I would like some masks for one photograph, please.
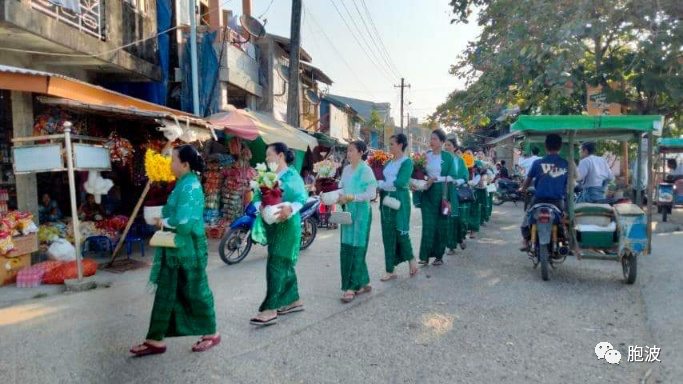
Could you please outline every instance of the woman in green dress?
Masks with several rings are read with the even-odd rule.
[[[386,275],[382,277],[380,281],[387,281],[397,278],[394,268],[406,260],[410,265],[410,276],[414,276],[419,272],[414,257],[409,233],[411,212],[411,202],[409,190],[409,184],[413,169],[413,162],[405,153],[408,143],[408,138],[403,134],[397,134],[390,138],[389,149],[394,158],[385,167],[383,173],[385,179],[379,182],[380,190],[380,207],[383,243],[384,247]],[[384,200],[387,196],[396,199],[400,202],[400,208],[396,210],[384,205]]]
[[[183,145],[173,150],[171,168],[178,181],[162,211],[162,219],[157,220],[158,226],[166,228],[175,233],[175,247],[157,247],[149,281],[156,289],[149,330],[145,342],[132,348],[130,352],[138,356],[163,353],[167,350],[163,338],[196,335],[202,335],[201,339],[191,349],[196,352],[205,351],[220,343],[221,337],[216,331],[216,326],[213,296],[209,286],[205,269],[208,261],[208,251],[203,219],[204,197],[198,173],[202,173],[205,167],[203,160],[195,148],[190,145]]]
[[[426,173],[429,178],[425,191],[414,191],[414,204],[422,210],[422,234],[419,257],[421,265],[428,265],[430,258],[435,258],[433,265],[438,266],[443,264],[443,257],[449,236],[448,229],[449,217],[455,215],[459,208],[457,196],[454,185],[447,181],[455,179],[454,159],[452,155],[442,149],[447,137],[442,130],[438,129],[432,132],[430,140],[431,151],[427,152],[427,160]]]
[[[468,183],[473,190],[475,199],[469,206],[470,206],[468,218],[468,229],[470,232],[470,238],[475,239],[475,233],[479,232],[482,221],[482,202],[480,198],[477,198],[476,187],[479,183],[481,179],[478,168],[474,164],[469,169],[470,179]],[[467,148],[464,153],[474,158],[473,150]]]
[[[366,257],[372,219],[370,201],[375,198],[376,194],[377,183],[372,170],[365,162],[368,150],[366,144],[361,141],[354,141],[348,146],[347,157],[349,164],[343,169],[340,187],[341,194],[338,203],[344,206],[344,211],[351,213],[353,223],[341,225],[341,243],[340,256],[342,301],[346,303],[353,301],[356,295],[370,292],[372,288],[369,284],[369,276],[366,261]]]
[[[467,229],[467,216],[469,208],[468,203],[459,202],[458,209],[449,219],[449,225],[447,246],[451,255],[455,253],[458,243],[462,249],[466,248],[465,242]],[[457,188],[465,184],[469,179],[469,173],[464,160],[457,154],[458,150],[457,141],[453,138],[448,138],[444,146],[444,150],[453,154],[454,160],[455,178],[449,181],[454,184],[457,194]]]
[[[265,223],[259,216],[254,224],[252,236],[255,241],[262,244],[267,243],[267,255],[266,275],[267,289],[266,296],[260,307],[257,316],[249,320],[251,324],[257,326],[266,326],[276,324],[278,316],[303,311],[303,304],[299,297],[298,284],[295,268],[300,250],[301,234],[301,221],[299,212],[307,200],[308,196],[303,179],[295,169],[289,165],[295,161],[294,153],[283,143],[275,143],[268,145],[266,153],[266,160],[270,170],[277,173],[280,186],[283,192],[282,205],[278,220],[270,225]],[[260,190],[256,190],[254,200],[258,208],[262,211]]]

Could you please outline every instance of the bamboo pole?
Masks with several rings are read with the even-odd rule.
[[[648,132],[648,145],[647,152],[648,170],[647,203],[647,245],[646,254],[651,254],[652,238],[652,226],[653,204],[653,194],[652,192],[654,188],[654,163],[653,158],[654,148],[654,141],[653,132]]]
[[[574,209],[574,191],[576,180],[576,167],[574,157],[575,135],[575,131],[569,131],[568,156],[568,163],[569,167],[568,172],[569,172],[567,186],[567,211],[569,219],[568,228],[567,228],[571,246],[577,260],[581,260],[581,251],[578,245],[574,223],[575,216]]]

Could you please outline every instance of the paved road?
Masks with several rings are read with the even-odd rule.
[[[649,308],[640,285],[624,285],[618,263],[568,260],[544,283],[525,255],[516,251],[521,208],[506,205],[495,210],[493,218],[478,239],[469,241],[467,250],[447,257],[445,266],[423,268],[417,278],[408,278],[407,266],[399,267],[400,279],[385,283],[378,282],[384,267],[378,219],[373,226],[368,260],[374,291],[348,305],[340,304],[338,244],[337,232],[322,230],[316,243],[302,254],[298,267],[301,294],[307,311],[282,318],[278,325],[258,330],[247,324],[265,294],[265,249],[258,247],[244,262],[228,268],[213,254],[208,276],[215,296],[218,325],[224,341],[218,348],[200,355],[189,351],[194,338],[170,339],[167,354],[139,359],[129,357],[127,350],[145,336],[153,297],[145,291],[147,271],[130,272],[118,277],[112,287],[74,295],[63,295],[34,300],[0,310],[0,377],[11,383],[212,383],[470,383],[493,382],[522,383],[638,383],[655,364],[625,362],[629,345],[654,345],[657,336],[670,337],[673,319],[660,312],[668,306],[655,290],[651,277],[646,278],[646,294],[657,298]],[[597,359],[593,350],[599,341],[609,341],[624,357],[618,366]],[[669,352],[661,367],[680,370],[682,357]],[[413,244],[419,244],[419,212],[414,213]],[[647,319],[657,314],[658,331],[652,332]],[[680,335],[662,348],[681,348]],[[643,261],[640,269],[645,276],[654,274]]]

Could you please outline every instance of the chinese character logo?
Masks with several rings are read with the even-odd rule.
[[[595,349],[595,353],[599,360],[604,358],[609,364],[619,364],[621,360],[621,353],[613,348],[611,344],[607,342],[601,342],[596,345]]]
[[[637,346],[629,346],[628,359],[629,362],[647,362],[651,363],[656,362],[661,362],[658,357],[661,349],[653,345],[653,347],[646,346],[645,348]]]

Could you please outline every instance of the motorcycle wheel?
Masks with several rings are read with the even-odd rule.
[[[317,229],[318,227],[316,221],[310,217],[305,219],[302,223],[301,242],[300,246],[300,250],[304,250],[308,248],[312,244],[316,237],[317,233]]]
[[[492,201],[493,205],[498,206],[502,205],[505,201],[506,200],[503,200],[499,194],[500,193],[493,193],[492,196]]]
[[[542,245],[538,244],[537,249],[538,255],[541,268],[541,275],[543,281],[549,281],[549,253],[547,245]]]
[[[628,253],[622,257],[622,269],[624,277],[626,284],[634,284],[636,280],[637,276],[637,256],[631,253]]]
[[[219,245],[219,254],[222,261],[228,265],[232,265],[240,262],[247,256],[252,246],[252,240],[249,234],[249,229],[245,227],[237,227],[229,230],[223,237]]]

